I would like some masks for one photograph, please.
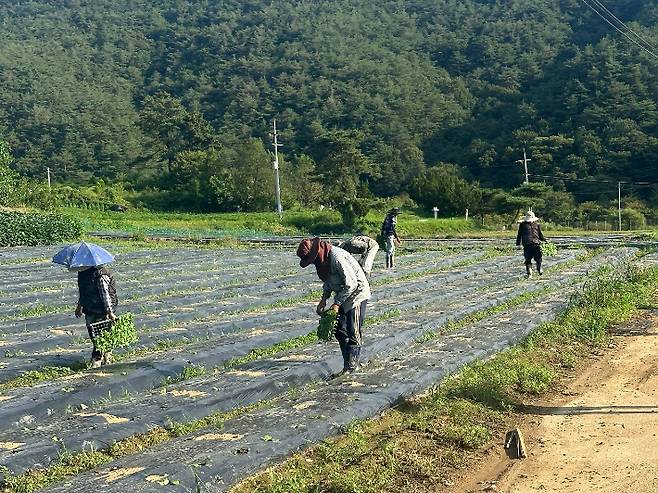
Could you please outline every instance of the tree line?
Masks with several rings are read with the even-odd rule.
[[[271,121],[277,117],[283,149],[282,179],[285,204],[307,206],[328,205],[340,209],[346,219],[360,215],[372,200],[406,193],[423,206],[437,205],[445,215],[468,207],[482,216],[542,202],[562,223],[614,205],[617,181],[658,183],[657,60],[620,36],[578,0],[540,0],[536,2],[455,0],[327,1],[262,0],[202,2],[190,0],[8,1],[0,4],[0,137],[13,150],[12,168],[24,176],[42,178],[48,165],[56,183],[66,184],[70,201],[82,200],[79,185],[97,186],[98,180],[125,188],[137,202],[149,207],[195,210],[263,210],[272,208]],[[658,7],[650,0],[622,0],[608,7],[640,34],[658,46]],[[658,203],[655,186],[627,186],[625,201],[650,216]],[[522,187],[522,167],[515,162],[526,147],[530,157],[531,181],[545,182],[545,187]],[[549,191],[561,199],[547,200]]]

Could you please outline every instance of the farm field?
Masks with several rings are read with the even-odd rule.
[[[317,342],[315,307],[321,286],[312,268],[301,269],[293,251],[282,249],[224,249],[162,248],[153,250],[118,246],[114,271],[119,289],[120,313],[134,313],[140,344],[116,354],[117,363],[94,370],[84,369],[91,349],[83,322],[72,315],[77,294],[75,276],[48,262],[57,247],[0,250],[0,462],[5,491],[35,491],[72,492],[101,488],[104,492],[207,491],[226,491],[238,481],[316,442],[339,433],[355,419],[372,417],[408,396],[423,392],[467,363],[488,357],[517,342],[542,323],[556,317],[593,272],[604,266],[617,267],[641,254],[639,249],[621,245],[593,250],[565,249],[547,260],[545,276],[526,281],[519,252],[492,248],[484,243],[469,248],[420,251],[400,256],[395,271],[373,271],[373,295],[366,320],[364,366],[352,376],[330,379],[343,365],[337,344]],[[42,469],[45,474],[25,473]]]

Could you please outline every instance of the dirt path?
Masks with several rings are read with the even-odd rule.
[[[509,461],[499,446],[484,460],[477,472],[456,491],[494,491],[510,493],[546,492],[613,492],[658,493],[658,312],[647,312],[645,316],[618,330],[613,348],[587,366],[566,388],[560,395],[528,407],[526,417],[521,420],[530,456],[525,460]]]

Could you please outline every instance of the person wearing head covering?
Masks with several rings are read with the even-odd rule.
[[[401,242],[396,230],[397,222],[397,216],[400,212],[399,208],[393,208],[388,211],[381,228],[381,233],[386,245],[386,268],[393,268],[394,266],[395,245],[396,241],[399,245]]]
[[[317,314],[323,314],[327,303],[333,292],[334,298],[329,310],[334,311],[338,319],[338,324],[335,335],[339,343],[343,359],[343,373],[350,373],[356,370],[358,366],[363,342],[362,327],[366,312],[367,302],[371,295],[369,282],[362,268],[348,252],[339,247],[334,247],[329,243],[316,238],[301,240],[297,250],[297,255],[300,259],[300,266],[304,268],[312,264],[315,266],[318,277],[324,282],[322,296],[316,308]]]
[[[527,213],[518,221],[519,225],[516,243],[516,246],[523,245],[527,279],[532,277],[532,260],[535,260],[538,274],[542,276],[542,261],[541,242],[546,240],[542,232],[537,217],[530,208]]]
[[[101,265],[82,270],[78,272],[79,299],[75,311],[75,316],[79,318],[84,312],[86,324],[90,339],[94,345],[90,364],[92,368],[97,368],[103,365],[111,363],[112,359],[111,352],[102,353],[96,348],[95,341],[103,330],[101,322],[107,321],[110,325],[116,318],[116,308],[118,304],[118,300],[115,281],[110,270]]]
[[[375,257],[379,249],[379,246],[376,240],[358,231],[354,236],[349,239],[339,243],[338,246],[343,249],[354,255],[360,255],[358,262],[363,269],[368,279],[370,279]]]

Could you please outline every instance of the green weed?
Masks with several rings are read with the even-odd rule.
[[[169,385],[175,383],[184,381],[201,376],[205,375],[207,372],[205,366],[192,364],[183,369],[183,370],[179,375],[175,376],[168,376],[162,385]]]
[[[70,375],[76,372],[86,368],[86,363],[82,362],[69,366],[49,366],[43,367],[37,370],[33,370],[27,371],[18,376],[0,384],[0,392],[20,387],[28,387],[33,386],[41,382],[55,379]]]

